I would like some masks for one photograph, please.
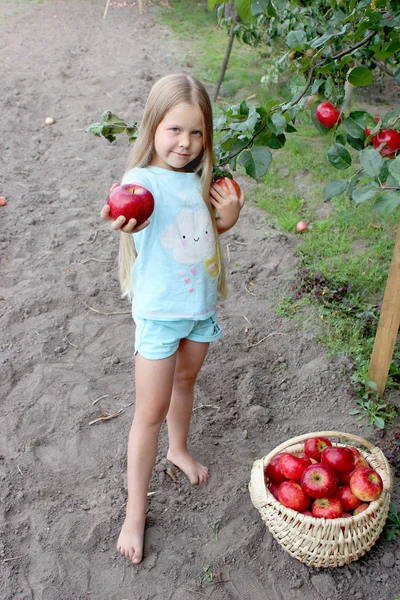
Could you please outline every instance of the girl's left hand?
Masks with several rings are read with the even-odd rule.
[[[229,191],[227,191],[221,186],[213,183],[210,189],[211,203],[218,213],[217,224],[219,233],[222,233],[230,229],[238,220],[240,212],[243,207],[245,198],[242,190],[239,197],[234,186],[229,178],[224,178]]]

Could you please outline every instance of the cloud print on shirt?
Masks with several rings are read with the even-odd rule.
[[[174,259],[180,264],[187,265],[191,265],[196,264],[205,259],[212,259],[215,252],[215,242],[211,219],[209,212],[204,209],[194,211],[186,209],[177,215],[176,223],[167,226],[163,231],[160,239],[163,246],[173,252]]]

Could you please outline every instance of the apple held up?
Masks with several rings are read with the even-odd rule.
[[[154,209],[154,198],[150,191],[138,184],[123,184],[114,188],[108,196],[107,203],[110,207],[110,217],[115,220],[120,216],[124,216],[127,224],[130,219],[135,219],[137,227],[145,222],[151,215]]]
[[[220,177],[213,181],[213,183],[214,183],[221,187],[228,193],[230,191],[226,180],[229,179],[233,185],[237,194],[239,198],[241,194],[241,189],[239,185],[233,178],[229,177]]]

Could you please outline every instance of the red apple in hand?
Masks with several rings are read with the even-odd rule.
[[[135,219],[139,226],[150,217],[154,209],[154,198],[150,191],[138,184],[124,184],[114,188],[107,199],[107,203],[110,207],[110,217],[115,220],[121,215],[125,217],[127,224],[130,219]]]
[[[301,486],[307,494],[313,498],[325,498],[331,496],[336,490],[338,486],[338,479],[334,471],[328,465],[320,464],[312,464],[304,470],[301,480]]]
[[[340,518],[343,514],[343,508],[341,502],[336,496],[332,496],[328,498],[315,499],[313,503],[311,509],[313,516],[319,518],[331,519]]]
[[[355,496],[351,490],[350,486],[345,485],[338,488],[335,493],[336,497],[338,497],[345,511],[349,511],[353,510],[358,507],[362,502]]]
[[[383,483],[379,473],[370,468],[362,468],[354,471],[351,476],[349,485],[352,492],[355,496],[363,502],[370,502],[378,499],[382,492],[383,488]]]
[[[282,456],[280,461],[279,466],[281,472],[286,478],[291,480],[300,481],[302,475],[304,471],[307,466],[311,465],[311,460],[307,457],[300,458],[295,455],[287,454],[284,456]]]
[[[344,473],[352,471],[354,469],[355,461],[355,456],[353,452],[346,447],[340,447],[332,446],[324,449],[321,455],[321,462],[329,466],[336,471],[340,473]]]
[[[299,483],[294,481],[285,481],[279,486],[278,495],[279,501],[285,506],[294,510],[301,512],[305,511],[308,507],[310,503],[310,499],[304,491]]]
[[[264,471],[264,476],[271,482],[281,484],[286,478],[282,473],[279,466],[281,457],[288,453],[279,453],[265,466]],[[268,481],[265,482],[268,484]]]
[[[327,447],[333,446],[332,445],[329,439],[324,437],[318,437],[314,438],[306,439],[304,446],[304,452],[308,457],[320,462],[321,456],[322,451]]]
[[[234,187],[238,197],[240,197],[241,193],[241,189],[239,185],[234,179],[226,177],[222,177],[224,178],[218,178],[213,182],[220,186],[229,194],[229,190],[228,185],[226,181],[228,179],[230,180]]]

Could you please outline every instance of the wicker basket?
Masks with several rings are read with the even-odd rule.
[[[392,490],[392,478],[389,465],[382,451],[366,440],[351,434],[334,431],[325,431],[301,435],[284,442],[263,458],[255,461],[252,468],[249,487],[252,503],[259,512],[266,525],[274,537],[287,552],[300,561],[310,566],[319,567],[336,567],[345,565],[360,558],[374,545],[386,522]],[[329,438],[333,445],[343,446],[350,445],[357,446],[361,454],[383,479],[383,490],[381,496],[364,511],[354,516],[336,519],[324,519],[303,515],[291,509],[287,508],[277,501],[265,485],[264,476],[264,467],[279,453],[284,451],[297,455],[303,452],[303,442],[308,439],[321,436]]]

